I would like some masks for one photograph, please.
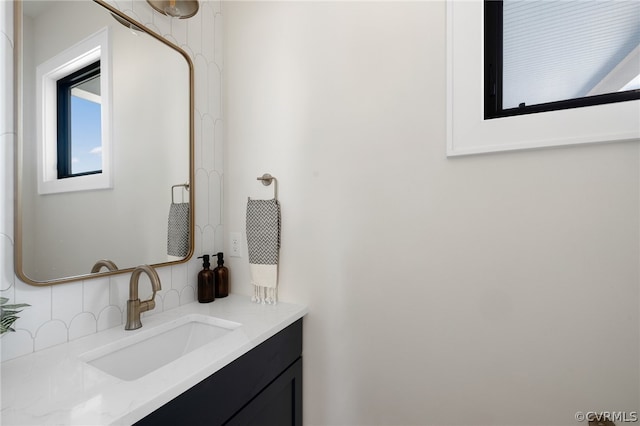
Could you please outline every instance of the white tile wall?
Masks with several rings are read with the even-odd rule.
[[[94,279],[48,287],[34,287],[21,282],[15,275],[13,267],[13,154],[16,135],[13,122],[13,57],[14,51],[13,18],[13,2],[0,0],[0,57],[2,61],[0,84],[0,187],[2,194],[0,200],[0,295],[9,298],[12,303],[27,303],[31,306],[23,310],[14,326],[16,333],[7,333],[0,338],[1,359],[6,360],[109,328],[122,325],[128,296],[128,275]],[[111,1],[118,8],[180,46],[191,56],[195,70],[195,157],[196,173],[195,245],[196,253],[214,253],[222,249],[223,241],[222,211],[223,157],[223,126],[221,108],[222,41],[222,17],[220,1],[200,0],[200,10],[196,16],[187,20],[172,20],[153,11],[144,0]],[[158,269],[163,289],[156,298],[156,309],[142,315],[151,315],[195,300],[195,281],[202,264],[195,258],[186,264]],[[140,289],[142,298],[147,287],[143,284]]]

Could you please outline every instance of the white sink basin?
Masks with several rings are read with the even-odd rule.
[[[113,343],[84,354],[80,358],[85,362],[111,375],[128,381],[137,379],[153,371],[178,359],[184,355],[226,335],[242,324],[204,315],[192,314],[171,322],[148,329],[142,328],[133,335],[119,340]]]

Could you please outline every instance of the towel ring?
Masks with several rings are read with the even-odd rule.
[[[273,181],[274,185],[274,199],[277,199],[277,192],[278,194],[277,187],[277,179],[273,176],[268,173],[264,173],[261,177],[257,177],[257,180],[260,180],[264,186],[269,186]]]
[[[172,204],[175,204],[174,197],[174,189],[177,187],[184,187],[188,192],[190,188],[190,187],[189,183],[185,183],[183,184],[177,184],[172,186],[171,189],[171,196]]]

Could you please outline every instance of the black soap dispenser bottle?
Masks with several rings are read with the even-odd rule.
[[[204,255],[198,258],[203,260],[203,270],[198,273],[198,301],[201,303],[209,303],[215,301],[215,285],[214,272],[209,269],[210,263],[210,255]]]
[[[229,293],[229,284],[228,279],[229,277],[228,268],[224,266],[223,252],[219,252],[217,255],[217,266],[213,272],[215,279],[215,297],[221,297],[219,298],[227,297]]]

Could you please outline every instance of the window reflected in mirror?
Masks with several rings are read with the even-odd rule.
[[[57,157],[58,179],[90,174],[102,173],[102,137],[100,79],[100,62],[97,61],[57,81],[57,98],[58,102],[57,119],[58,130],[57,141]]]

